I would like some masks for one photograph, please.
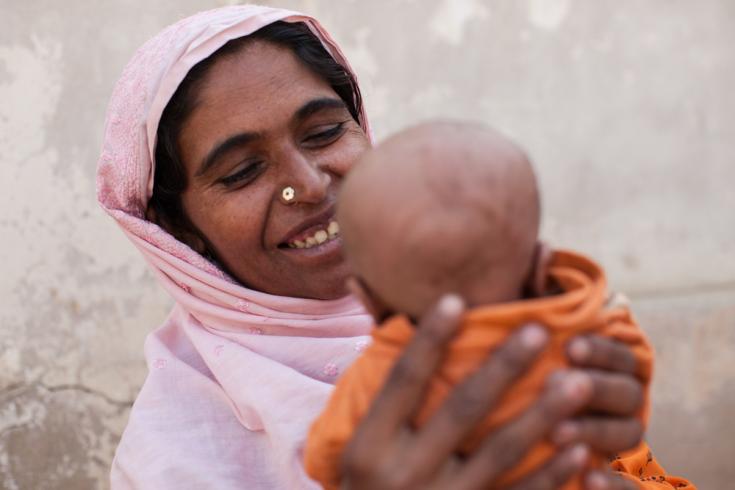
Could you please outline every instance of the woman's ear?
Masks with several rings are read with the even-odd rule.
[[[148,221],[155,223],[165,230],[180,242],[184,243],[201,255],[209,257],[206,244],[199,233],[191,230],[185,226],[174,226],[163,216],[156,212],[155,208],[149,205],[146,210],[145,216]]]
[[[380,324],[393,314],[388,306],[375,294],[369,288],[361,279],[352,276],[347,279],[346,285],[349,291],[358,298],[358,299],[364,306],[368,312],[373,318],[376,324]]]
[[[525,293],[531,297],[540,297],[545,295],[548,290],[548,272],[553,256],[553,250],[544,241],[538,241],[535,246],[531,268],[525,284]]]
[[[198,233],[187,231],[182,231],[174,235],[178,240],[186,244],[198,253],[203,256],[211,260],[212,259],[212,255],[209,251],[204,241]]]
[[[157,224],[162,227],[164,226],[160,224],[158,214],[154,208],[154,207],[149,204],[146,209],[145,213],[145,217],[147,221]]]

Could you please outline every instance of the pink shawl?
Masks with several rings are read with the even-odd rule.
[[[145,218],[145,208],[152,191],[154,146],[158,122],[165,106],[188,70],[232,38],[244,36],[277,20],[306,22],[336,59],[350,69],[338,46],[314,19],[291,11],[255,6],[233,6],[201,13],[173,24],[138,50],[124,71],[111,96],[97,178],[98,200],[140,251],[176,304],[164,324],[149,335],[144,346],[149,373],[134,405],[113,463],[111,479],[112,489],[198,489],[319,488],[302,471],[300,451],[308,427],[326,401],[336,378],[366,345],[371,321],[352,296],[331,302],[274,296],[243,288],[200,255]]]

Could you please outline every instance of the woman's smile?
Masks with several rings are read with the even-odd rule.
[[[323,212],[303,220],[302,222],[290,229],[280,241],[278,247],[284,247],[302,249],[310,249],[330,241],[337,237],[339,233],[339,226],[335,218],[335,209],[333,205]]]
[[[339,237],[339,225],[337,221],[332,219],[327,226],[326,229],[322,225],[317,227],[316,231],[313,232],[309,231],[304,233],[302,237],[296,238],[287,242],[287,246],[290,248],[303,249],[310,249],[324,243],[333,241]]]
[[[332,204],[324,211],[305,219],[290,229],[279,242],[277,248],[285,254],[289,259],[305,265],[314,266],[322,266],[326,263],[342,260],[342,241],[339,235],[339,226],[335,218],[335,208]]]
[[[337,235],[331,238],[326,238],[324,242],[311,245],[306,245],[302,247],[295,246],[282,249],[291,259],[305,265],[318,265],[327,262],[341,261],[343,259],[342,254],[342,241],[341,236]]]

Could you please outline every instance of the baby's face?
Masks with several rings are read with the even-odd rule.
[[[407,164],[407,158],[416,159],[416,153],[400,145],[386,148],[377,147],[346,181],[338,199],[337,218],[344,244],[344,250],[353,273],[364,286],[365,294],[370,300],[372,309],[382,316],[390,312],[416,312],[425,302],[424,297],[436,295],[433,282],[412,280],[417,276],[415,268],[426,261],[416,255],[431,251],[430,256],[436,255],[435,247],[446,247],[451,243],[449,229],[452,223],[442,223],[440,216],[434,215],[430,223],[424,223],[434,205],[434,199],[426,187],[425,179],[414,164]],[[408,281],[413,283],[410,288],[403,287]]]
[[[354,272],[367,286],[371,294],[391,310],[418,317],[443,294],[453,292],[463,295],[471,305],[517,299],[535,246],[538,223],[538,208],[535,181],[525,156],[508,141],[485,129],[463,125],[440,123],[420,126],[398,134],[369,152],[347,178],[340,193],[337,214],[348,260]]]

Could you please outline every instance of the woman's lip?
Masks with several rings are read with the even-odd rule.
[[[284,246],[296,240],[305,240],[305,238],[314,234],[317,230],[322,229],[326,230],[329,224],[334,218],[335,211],[334,204],[321,213],[305,220],[287,232],[278,244],[280,246]]]
[[[312,262],[315,260],[322,261],[342,258],[342,240],[340,236],[337,236],[332,239],[321,244],[308,248],[280,248],[279,250],[287,254],[292,260]]]

